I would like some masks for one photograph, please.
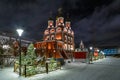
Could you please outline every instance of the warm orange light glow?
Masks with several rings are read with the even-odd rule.
[[[57,40],[61,40],[62,38],[61,34],[57,34],[56,37]]]
[[[59,23],[63,23],[63,18],[61,17],[58,19]]]
[[[59,58],[63,58],[67,59],[70,58],[71,54],[69,54],[70,52],[70,50],[74,50],[74,33],[71,29],[71,25],[70,21],[66,21],[64,26],[64,19],[63,17],[60,17],[56,18],[56,24],[54,28],[54,21],[52,20],[48,20],[48,26],[46,30],[44,32],[44,36],[43,34],[44,41],[43,41],[40,43],[36,45],[38,49],[39,54],[42,55],[43,55],[42,52],[42,51],[46,52],[43,54],[47,57],[45,58],[52,58],[50,57]]]
[[[51,45],[49,43],[48,45],[48,49],[51,49]]]
[[[42,43],[38,42],[33,46],[38,49],[39,48],[41,48],[41,44]]]
[[[63,21],[64,20],[60,19],[60,23],[63,23]]]
[[[58,37],[55,39],[60,40],[61,40],[61,37]]]
[[[53,21],[48,21],[48,26],[53,26]]]
[[[50,27],[51,26],[54,24],[50,23]]]
[[[52,29],[51,28],[50,33],[54,33],[55,31],[56,30]]]
[[[59,32],[63,31],[62,30],[59,26],[56,31]]]

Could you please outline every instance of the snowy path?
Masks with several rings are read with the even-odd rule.
[[[31,77],[23,78],[25,77],[19,77],[17,74],[13,72],[13,68],[7,68],[0,70],[0,80],[120,80],[120,58],[107,57],[107,58],[99,60],[93,62],[93,64],[80,63],[80,62],[69,63],[64,66],[63,66],[61,70],[54,71],[47,74],[46,73],[42,74],[35,75]]]

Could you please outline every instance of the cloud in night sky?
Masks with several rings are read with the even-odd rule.
[[[120,33],[120,1],[118,0],[62,0],[64,1],[58,0],[2,0],[4,1],[0,1],[0,31],[9,31],[13,33],[15,33],[15,28],[16,30],[17,26],[23,26],[23,27],[25,30],[23,37],[31,39],[41,40],[42,39],[44,30],[47,28],[47,22],[48,18],[50,15],[49,13],[52,11],[54,19],[57,14],[57,9],[61,7],[63,8],[63,11],[66,16],[67,12],[71,13],[70,14],[71,19],[72,23],[72,29],[74,30],[75,34],[75,43],[78,44],[82,40],[87,44],[92,44],[91,40],[92,41],[94,41],[99,45],[107,43],[120,45],[119,40],[120,42],[120,37],[119,39]]]
[[[83,40],[86,42],[95,41],[97,45],[98,44],[102,44],[102,45],[107,43],[113,45],[111,44],[115,44],[119,45],[120,37],[119,38],[120,34],[120,10],[119,12],[120,8],[120,1],[118,0],[115,1],[107,6],[102,6],[100,9],[99,7],[95,9],[95,10],[92,15],[89,16],[84,18],[83,19],[78,21],[75,25],[77,29],[75,29],[80,31],[75,31],[75,34],[79,34],[79,35],[75,37],[78,38],[84,39]],[[75,42],[80,42],[80,40],[78,39],[79,40]]]
[[[51,12],[56,13],[58,8],[59,8],[61,4],[59,3],[62,3],[58,1],[56,2],[55,3],[48,0],[5,0],[0,2],[1,6],[0,4],[0,17],[1,15],[0,21],[1,27],[0,29],[4,31],[8,30],[12,31],[16,31],[14,30],[19,26],[23,26],[25,30],[25,32],[23,36],[31,38],[33,38],[33,37],[37,39],[41,40],[42,36],[43,36],[43,32],[47,27],[47,22],[49,15],[50,11],[53,11]]]

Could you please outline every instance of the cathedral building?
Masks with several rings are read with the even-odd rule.
[[[36,47],[37,54],[42,57],[43,56],[45,56],[47,58],[52,58],[50,57],[57,58],[72,59],[73,57],[73,53],[75,48],[74,44],[75,46],[74,39],[74,32],[71,28],[71,23],[69,18],[68,16],[65,20],[64,17],[63,18],[62,13],[59,9],[58,15],[58,17],[57,15],[55,22],[52,18],[51,16],[48,20],[48,26],[45,30],[43,36],[43,41],[38,42],[37,41],[35,45]]]

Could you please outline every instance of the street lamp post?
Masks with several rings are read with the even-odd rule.
[[[16,30],[19,36],[19,76],[21,76],[21,37],[24,30],[20,29],[18,29]]]
[[[97,59],[100,59],[100,56],[99,51],[101,50],[97,49],[97,53],[98,53]]]
[[[55,56],[54,57],[56,61],[56,49],[53,51]]]
[[[55,57],[55,61],[56,59],[56,53],[58,49],[57,44],[57,39],[55,39],[55,46],[54,44],[55,49],[54,51]]]
[[[92,52],[93,48],[91,45],[89,48],[89,57],[88,55],[89,59],[89,63],[90,63],[90,59],[92,63],[92,54],[93,56]]]
[[[71,58],[71,62],[73,62],[73,55],[71,45],[70,46],[70,50]]]

